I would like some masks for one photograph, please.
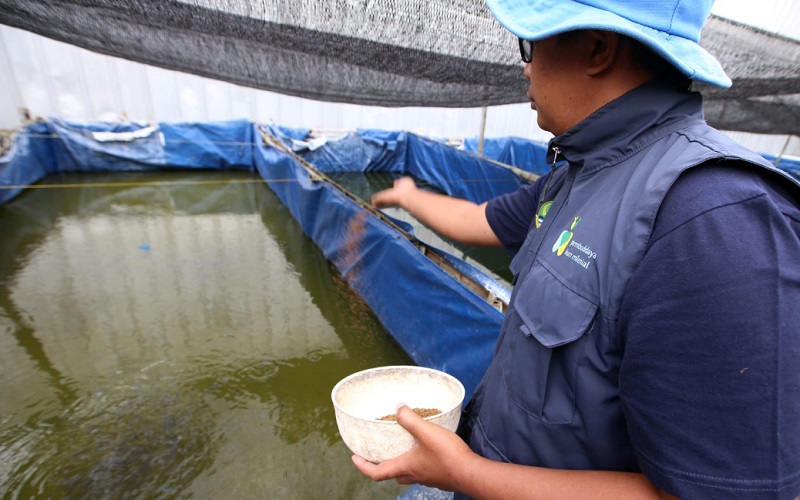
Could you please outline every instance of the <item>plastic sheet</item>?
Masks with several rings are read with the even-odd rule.
[[[493,197],[515,190],[526,182],[509,169],[471,153],[457,150],[441,142],[404,132],[391,132],[375,130],[361,130],[335,140],[330,140],[315,149],[302,149],[297,152],[322,172],[347,171],[369,172],[376,171],[399,173],[414,176],[418,182],[426,183],[449,195],[481,203]]]
[[[486,157],[508,165],[512,165],[529,172],[539,175],[546,174],[551,169],[546,160],[547,145],[540,143],[516,137],[503,137],[501,138],[485,138],[483,142],[482,154]],[[467,138],[463,143],[465,150],[477,153],[480,141],[475,138]]]
[[[0,188],[0,206],[12,199],[24,190],[26,186],[36,183],[47,174],[56,171],[53,152],[49,138],[49,129],[46,123],[37,123],[23,129],[15,136],[12,147],[0,158]]]
[[[782,170],[787,172],[795,178],[800,179],[800,157],[779,157],[767,154],[762,155]]]
[[[161,123],[156,126],[141,123],[111,124],[102,123],[86,124],[55,119],[47,123],[53,136],[52,149],[57,170],[61,172],[122,170],[127,171],[180,168],[252,169],[252,128],[247,120],[220,122],[174,124]],[[153,132],[128,141],[125,133],[134,134],[145,129]],[[100,134],[120,134],[120,140],[100,140]]]
[[[35,184],[48,173],[158,170],[163,169],[211,169],[254,170],[252,126],[248,120],[217,122],[169,123],[148,124],[144,123],[79,123],[54,118],[49,121],[29,125],[18,132],[11,148],[0,160],[0,205],[17,196],[25,186]],[[310,129],[300,128],[276,127],[283,136],[291,138],[305,137]]]

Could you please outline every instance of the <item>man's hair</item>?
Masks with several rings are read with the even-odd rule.
[[[625,35],[620,35],[621,38],[626,38],[631,48],[631,58],[634,65],[647,71],[657,80],[676,84],[678,88],[685,90],[691,88],[691,79],[684,74],[668,61],[641,42]]]
[[[661,56],[652,50],[645,44],[627,35],[618,34],[621,40],[629,45],[631,53],[631,62],[637,67],[644,70],[653,75],[653,79],[673,84],[679,89],[686,90],[691,87],[691,79],[685,75],[673,65]],[[557,35],[559,42],[567,43],[575,36],[581,33],[584,30],[574,30],[561,33]]]

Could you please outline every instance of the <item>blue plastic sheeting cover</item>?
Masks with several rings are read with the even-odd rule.
[[[0,159],[0,206],[15,197],[29,185],[36,183],[46,175],[55,171],[51,146],[50,131],[46,123],[37,123],[20,130],[14,138],[11,148]]]
[[[251,123],[246,120],[235,120],[237,121],[178,124],[159,123],[159,128],[163,132],[166,145],[165,152],[165,165],[170,167],[191,168],[209,168],[243,170],[253,169],[252,149],[253,137]]]
[[[0,205],[10,200],[22,191],[21,187],[36,183],[47,174],[65,172],[102,171],[134,171],[173,168],[196,169],[232,169],[253,170],[253,127],[248,120],[239,120],[223,122],[141,124],[137,123],[82,123],[54,119],[46,122],[32,124],[20,130],[14,139],[12,147],[0,160]],[[285,137],[305,137],[310,129],[275,127]]]
[[[548,173],[551,169],[546,160],[547,145],[515,137],[504,137],[502,138],[492,138],[484,139],[483,154],[488,158],[540,175]],[[792,157],[782,157],[778,163],[778,167],[796,178],[800,179],[800,158]],[[475,138],[470,138],[464,140],[464,148],[468,151],[477,152],[479,140]],[[762,153],[763,157],[775,164],[778,156]]]
[[[295,151],[322,172],[361,171],[377,171],[411,175],[419,182],[431,185],[448,195],[481,203],[489,199],[515,190],[526,183],[510,170],[471,153],[458,150],[440,142],[424,138],[410,133],[373,130],[361,130],[343,137],[316,144],[308,143],[303,147],[293,142]]]
[[[400,233],[327,182],[313,179],[296,158],[275,148],[258,144],[255,153],[256,167],[261,175],[329,261],[333,263],[352,288],[363,298],[393,337],[417,364],[442,370],[458,377],[470,395],[488,366],[504,315],[440,268]]]
[[[281,134],[286,137],[293,140],[305,140],[309,135],[312,129],[301,127],[288,127],[271,124],[270,127],[274,130],[280,131]]]
[[[56,167],[61,172],[126,170],[130,171],[177,168],[252,169],[252,128],[248,120],[223,122],[190,123],[180,124],[161,123],[153,125],[132,123],[120,124],[95,123],[87,124],[54,119],[49,122],[52,133],[58,138],[52,142]]]
[[[407,490],[397,497],[397,500],[450,500],[454,498],[454,493],[432,488],[417,484],[416,484],[409,487]]]
[[[412,134],[408,134],[407,172],[415,177],[431,184],[451,196],[470,200],[476,203],[482,203],[492,198],[514,191],[527,183],[509,169],[471,153],[458,150],[445,144],[431,140]]]
[[[765,154],[761,154],[767,159],[774,164],[777,164],[778,168],[788,173],[794,177],[800,180],[800,158],[792,157],[781,157],[779,162],[777,156]]]
[[[505,137],[501,138],[485,138],[482,152],[484,156],[505,164],[515,166],[521,169],[535,174],[542,175],[550,171],[550,167],[547,163],[546,159],[547,145],[540,143],[516,137]],[[467,151],[478,152],[479,140],[475,138],[464,139],[464,147]]]
[[[315,144],[311,141],[302,144],[297,141],[292,141],[293,149],[306,160],[322,172],[405,172],[405,156],[406,144],[405,133],[391,135],[387,134],[380,136],[358,133],[349,133],[341,137],[330,139]]]

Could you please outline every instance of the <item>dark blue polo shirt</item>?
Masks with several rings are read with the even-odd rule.
[[[623,357],[619,375],[620,398],[631,439],[641,470],[658,486],[676,496],[698,498],[749,496],[757,492],[778,498],[793,498],[800,493],[800,210],[781,179],[773,174],[733,166],[705,165],[686,171],[666,195],[642,261],[626,289],[621,312],[620,339]],[[536,212],[544,178],[537,183],[490,202],[487,208],[488,223],[513,255],[520,247]]]

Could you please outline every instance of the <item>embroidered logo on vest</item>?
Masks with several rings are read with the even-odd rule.
[[[573,230],[581,220],[581,216],[576,216],[570,226],[569,230],[564,230],[559,237],[553,246],[552,251],[556,253],[559,257],[563,254],[573,237]]]
[[[539,229],[552,204],[552,200],[542,203],[537,213],[535,220],[535,228]]]
[[[574,235],[573,231],[581,220],[581,216],[576,216],[570,226],[569,230],[564,230],[554,244],[551,250],[559,256],[563,254],[576,263],[585,269],[588,269],[591,263],[591,260],[596,259],[597,255],[590,247],[573,240]]]

